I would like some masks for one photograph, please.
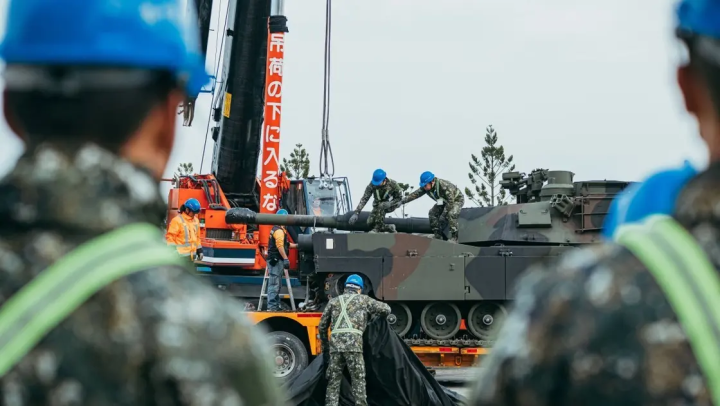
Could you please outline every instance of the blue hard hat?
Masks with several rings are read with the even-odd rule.
[[[348,277],[345,283],[345,286],[352,285],[358,286],[361,290],[362,288],[363,290],[364,284],[362,277],[356,274],[353,274]]]
[[[431,182],[435,179],[435,175],[431,172],[429,171],[425,171],[427,172],[423,172],[420,176],[420,184],[419,182],[420,187],[424,187],[427,184]]]
[[[173,71],[189,96],[195,97],[208,80],[199,43],[198,20],[192,7],[187,7],[179,0],[124,0],[118,1],[58,0],[11,0],[7,16],[6,35],[0,47],[0,57],[8,64],[47,65],[72,65],[141,68]]]
[[[189,210],[194,213],[199,213],[201,209],[201,208],[200,204],[198,200],[194,198],[189,198],[184,204],[185,207]]]
[[[720,39],[720,1],[716,0],[683,0],[678,3],[676,10],[677,28],[695,34]]]
[[[288,215],[288,211],[284,209],[281,209],[276,212],[277,215]]]
[[[372,181],[371,180],[372,185],[377,186],[379,186],[386,178],[386,173],[384,170],[380,169],[376,169],[373,174]]]

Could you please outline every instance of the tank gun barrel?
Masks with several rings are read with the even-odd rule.
[[[273,225],[328,228],[351,231],[370,231],[371,227],[366,223],[370,212],[361,212],[358,217],[358,221],[351,225],[347,222],[353,213],[336,216],[288,215],[266,214],[257,213],[246,208],[232,208],[226,212],[225,220],[227,224],[242,224]],[[385,217],[385,224],[394,224],[398,232],[428,234],[432,233],[428,218],[410,217],[412,218],[399,218]]]

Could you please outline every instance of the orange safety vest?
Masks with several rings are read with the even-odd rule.
[[[182,256],[190,256],[194,257],[197,249],[201,246],[199,239],[199,221],[197,217],[191,219],[185,214],[182,213],[174,218],[173,218],[166,234],[166,240],[168,245],[175,246],[178,253]],[[177,229],[177,226],[181,227],[183,231],[183,238],[179,238],[177,231],[171,232],[174,228]]]

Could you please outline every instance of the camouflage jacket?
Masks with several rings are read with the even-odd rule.
[[[389,178],[386,178],[387,182],[379,186],[375,186],[371,183],[367,186],[363,195],[355,211],[358,214],[365,206],[371,197],[374,197],[373,208],[377,206],[380,202],[384,202],[394,200],[400,200],[403,196],[403,191],[397,182]]]
[[[327,349],[331,352],[363,352],[363,339],[362,334],[366,328],[371,315],[390,315],[390,309],[389,305],[362,294],[352,293],[346,293],[330,300],[325,309],[319,323],[319,332],[323,350]],[[347,316],[352,326],[348,326],[344,323],[338,323],[342,310],[340,296],[345,301]],[[355,328],[360,334],[348,332],[333,332],[336,328]],[[332,326],[329,347],[327,331],[332,322]]]
[[[473,405],[508,405],[531,406],[576,405],[590,406],[601,405],[711,405],[707,383],[676,315],[661,289],[645,266],[625,248],[610,243],[571,252],[548,264],[535,266],[520,280],[514,308],[506,319],[495,346],[485,361],[475,389]],[[720,202],[720,164],[714,164],[687,184],[678,198],[674,216],[679,223],[692,233],[716,267],[720,270],[720,213],[715,209]]]
[[[405,203],[408,203],[426,194],[434,200],[442,199],[449,205],[456,203],[460,203],[464,198],[461,191],[452,183],[444,179],[436,178],[435,184],[429,192],[422,188],[418,188],[405,197]]]
[[[270,353],[262,333],[243,315],[240,303],[198,279],[185,268],[167,266],[135,273],[100,290],[40,341],[36,347],[0,380],[4,404],[21,405],[242,405],[283,405],[268,363]],[[15,169],[0,182],[0,305],[40,272],[78,245],[102,233],[132,222],[146,222],[161,225],[167,209],[159,195],[157,182],[146,172],[97,147],[87,145],[70,154],[48,147],[42,147],[21,157]]]

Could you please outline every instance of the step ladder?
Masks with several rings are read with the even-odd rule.
[[[267,266],[265,272],[263,279],[260,296],[257,308],[258,311],[261,311],[264,299],[268,296],[267,292],[269,277],[269,269]],[[288,269],[283,269],[284,273],[284,278],[289,294],[289,297],[292,311],[296,311],[296,309],[293,292],[289,275]],[[286,298],[288,295],[283,295],[278,292],[280,298]],[[280,291],[282,287],[281,285]]]

